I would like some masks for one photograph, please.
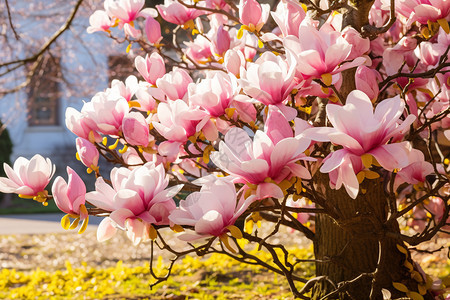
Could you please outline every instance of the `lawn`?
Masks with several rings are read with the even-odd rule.
[[[123,233],[118,234],[112,239],[103,243],[97,243],[95,231],[89,231],[81,235],[75,233],[4,236],[0,237],[0,263],[2,267],[0,274],[0,299],[171,299],[175,300],[188,299],[292,299],[286,282],[283,277],[264,270],[257,266],[251,266],[240,263],[221,255],[216,254],[201,258],[188,256],[176,263],[171,278],[150,290],[150,286],[154,281],[149,270],[150,246],[147,242],[134,248]],[[450,261],[446,256],[447,251],[445,249],[434,255],[420,256],[422,267],[435,278],[441,278],[448,287],[450,283]],[[298,240],[299,247],[293,247],[296,258],[312,258],[312,245]],[[157,253],[154,263],[161,276],[165,273],[169,256],[165,254]],[[298,272],[302,278],[311,278],[314,273],[314,264],[310,263],[299,264]],[[255,248],[251,251],[265,261],[270,262],[271,257]],[[285,231],[282,238],[287,238],[290,233]],[[448,245],[449,239],[440,242]]]

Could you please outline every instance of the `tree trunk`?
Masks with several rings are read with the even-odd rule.
[[[333,190],[327,186],[325,193],[327,201],[338,209],[342,217],[337,222],[325,215],[317,215],[316,220],[316,235],[314,245],[315,257],[322,262],[316,263],[316,276],[324,275],[336,285],[346,283],[342,293],[337,293],[328,299],[382,299],[381,289],[386,289],[390,291],[393,299],[406,296],[406,294],[394,288],[393,283],[400,283],[406,286],[409,291],[419,293],[419,286],[423,281],[412,261],[409,253],[401,253],[402,248],[407,249],[403,242],[390,236],[400,232],[398,223],[394,222],[386,227],[388,200],[384,191],[383,180],[380,178],[376,180],[365,180],[360,187],[361,191],[356,199],[351,199],[344,188]],[[315,286],[313,299],[319,299],[334,290],[333,286],[325,280]],[[319,183],[323,186],[328,185],[328,176],[320,174]],[[423,299],[428,299],[425,294]],[[388,237],[387,232],[391,233]]]
[[[360,193],[356,199],[351,199],[343,187],[339,190],[330,189],[328,174],[317,174],[318,189],[323,191],[327,201],[338,209],[341,215],[340,219],[336,221],[325,215],[316,215],[316,235],[314,243],[315,258],[321,262],[316,262],[316,276],[324,275],[329,280],[323,280],[316,284],[313,291],[312,299],[320,299],[328,294],[327,299],[383,299],[382,288],[391,291],[392,299],[419,294],[419,284],[423,295],[424,285],[423,280],[415,267],[407,248],[402,241],[391,237],[400,232],[398,222],[392,222],[386,225],[388,209],[388,197],[385,191],[383,179],[370,180],[366,179],[360,186]],[[344,14],[343,27],[350,25],[359,31],[368,23],[368,12],[373,3],[373,0],[351,0],[340,12]],[[350,92],[356,88],[354,79],[355,69],[342,72],[343,80],[340,92],[345,99]],[[400,283],[408,289],[407,293],[397,290],[392,283]],[[423,299],[433,299],[431,295],[425,294]],[[337,289],[340,291],[328,295]],[[402,286],[396,285],[400,290]],[[334,288],[330,281],[334,283]]]

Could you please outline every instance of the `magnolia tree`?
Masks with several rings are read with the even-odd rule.
[[[68,167],[68,179],[57,177],[51,188],[46,188],[55,170],[51,161],[36,154],[31,160],[19,158],[12,168],[5,164],[6,177],[0,179],[0,191],[19,195],[45,204],[52,198],[65,214],[60,223],[66,229],[85,230],[90,216],[104,217],[97,230],[98,242],[108,240],[119,230],[125,230],[133,245],[147,241],[175,255],[165,277],[160,277],[152,270],[157,283],[166,280],[176,259],[187,254],[221,253],[245,263],[257,264],[285,277],[294,297],[306,299],[445,299],[445,285],[432,281],[412,259],[411,253],[419,244],[449,233],[450,190],[448,161],[450,132],[450,84],[449,37],[450,2],[444,0],[348,1],[282,0],[270,5],[251,0],[208,0],[204,1],[168,0],[154,8],[144,8],[144,0],[105,0],[103,9],[92,13],[88,32],[107,35],[136,53],[135,66],[141,77],[129,76],[125,82],[113,80],[110,88],[99,92],[78,111],[72,108],[66,110],[66,125],[76,136],[77,156],[96,180],[94,191],[88,192],[78,174]],[[288,227],[313,241],[317,278],[301,278],[297,267],[302,261],[284,245],[271,242],[282,227]],[[273,261],[265,262],[247,251],[240,239],[253,243],[272,255]],[[167,242],[167,227],[177,232],[177,237],[187,245],[181,251]],[[116,166],[109,174],[103,174],[98,165],[100,155]],[[162,37],[160,21],[176,24],[171,36]],[[265,236],[258,232],[258,225],[268,227],[272,228]]]

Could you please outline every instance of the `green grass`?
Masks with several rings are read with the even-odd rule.
[[[205,300],[236,299],[292,299],[287,283],[283,277],[266,271],[258,266],[249,266],[222,255],[214,254],[204,258],[199,258],[188,256],[174,266],[171,277],[150,290],[149,286],[155,281],[150,275],[149,262],[140,267],[127,267],[120,260],[114,267],[106,268],[95,268],[84,263],[79,267],[74,267],[67,261],[65,269],[52,272],[45,271],[38,268],[33,270],[24,272],[12,269],[4,269],[0,271],[0,299],[146,299],[201,299]],[[165,275],[167,266],[160,257],[156,262],[155,270],[160,277]],[[300,274],[312,276],[314,269],[314,264],[307,264],[305,269],[298,270]],[[309,258],[311,249],[298,249]],[[266,261],[270,260],[269,256],[259,251],[259,256]]]
[[[48,206],[44,206],[40,203],[37,202],[30,199],[24,199],[17,197],[19,196],[15,196],[11,201],[11,205],[7,207],[0,208],[0,215],[19,214],[28,214],[47,213],[51,213],[60,212],[60,211],[53,200],[48,201]]]

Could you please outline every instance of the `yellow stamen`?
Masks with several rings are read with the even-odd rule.
[[[129,101],[128,104],[130,108],[135,107],[141,107],[141,105],[138,101],[134,100],[135,101]]]
[[[104,137],[102,140],[102,143],[105,147],[107,144],[107,137]]]
[[[307,12],[307,6],[303,3],[301,3],[301,5],[304,11]]]
[[[120,154],[124,154],[126,151],[127,153],[128,145],[124,145],[124,147],[120,150],[119,151]]]
[[[80,157],[78,152],[76,152],[76,159],[80,161],[81,161]]]
[[[111,150],[115,150],[117,147],[119,142],[119,138],[118,140],[117,138],[114,144],[109,146],[108,148]]]
[[[86,229],[88,225],[88,221],[89,217],[86,217],[86,219],[84,219],[82,224],[78,232],[78,234],[82,234]]]
[[[70,226],[70,219],[69,214],[66,214],[66,215],[62,217],[61,221],[61,225],[63,229],[68,230]]]
[[[243,37],[244,30],[244,26],[240,26],[242,27],[238,30],[237,34],[237,38],[240,39]]]
[[[36,196],[29,195],[20,194],[18,195],[20,198],[27,199],[32,199]]]
[[[68,229],[72,230],[76,228],[78,226],[80,219],[79,217],[75,219],[74,220],[70,225]]]
[[[129,53],[131,49],[132,45],[133,44],[129,44],[126,49],[126,53]]]
[[[258,47],[260,48],[264,48],[264,44],[262,40],[258,40]]]

